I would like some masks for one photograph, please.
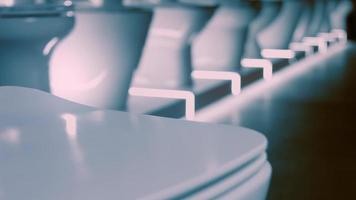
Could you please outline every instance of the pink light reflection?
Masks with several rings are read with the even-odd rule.
[[[261,52],[262,57],[268,59],[291,59],[295,57],[295,52],[291,50],[287,49],[263,49]]]
[[[0,130],[0,141],[3,141],[10,144],[19,144],[21,142],[20,131],[18,129],[14,128],[7,128],[3,130]]]
[[[65,129],[69,142],[71,151],[70,155],[74,162],[77,170],[82,177],[87,177],[89,173],[87,168],[85,164],[85,160],[83,152],[80,145],[78,141],[77,118],[75,115],[69,113],[65,113],[61,115],[61,117],[65,123]]]
[[[195,96],[191,91],[181,90],[160,89],[144,88],[136,87],[132,87],[129,89],[129,93],[131,96],[150,97],[162,98],[177,99],[181,99],[185,100],[185,105],[186,103],[185,110],[185,117],[188,121],[189,120],[193,119],[195,115]]]
[[[311,55],[313,51],[312,47],[311,46],[304,43],[298,42],[294,42],[290,44],[289,48],[294,51],[298,51],[305,52],[306,55]]]
[[[302,75],[318,67],[322,67],[322,65],[318,65],[322,60],[329,59],[330,57],[343,50],[348,47],[341,44],[332,46],[326,54],[314,54],[300,61],[301,62],[294,63],[282,70],[275,74],[274,75],[272,80],[267,82],[262,80],[256,82],[248,86],[242,90],[240,95],[236,97],[232,95],[224,98],[199,111],[196,113],[194,121],[207,122],[220,122],[223,120],[225,120],[227,115],[232,114],[238,121],[238,117],[236,114],[240,108],[242,108],[249,103],[254,100],[257,96],[266,91],[270,91],[272,92],[280,87],[285,84],[289,80]]]
[[[241,90],[241,76],[237,72],[217,71],[208,71],[194,70],[192,73],[192,77],[195,79],[199,79],[218,80],[230,80],[231,82],[231,91],[233,95],[239,95]]]
[[[243,60],[242,58],[241,64],[243,67],[250,68],[262,68],[263,70],[263,76],[265,80],[271,80],[273,75],[273,66],[272,62],[266,59],[258,59],[244,58]]]
[[[322,53],[326,53],[327,51],[327,45],[325,39],[321,37],[305,37],[303,40],[304,43],[311,46],[316,46],[318,47],[318,51]]]

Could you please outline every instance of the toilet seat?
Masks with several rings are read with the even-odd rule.
[[[197,192],[197,194],[193,194],[193,196],[189,196],[188,199],[216,199],[229,194],[230,193],[239,193],[235,191],[242,187],[245,187],[249,189],[255,185],[254,177],[258,174],[262,172],[268,163],[267,161],[267,157],[265,153],[264,153],[259,156],[254,159],[254,160],[247,163],[236,172],[228,176],[224,179],[215,184],[213,184],[205,190],[201,192]],[[232,199],[241,199],[235,196],[241,197],[243,195],[233,195],[236,197]],[[268,182],[265,177],[262,182]],[[245,186],[249,184],[251,186]]]
[[[272,172],[272,167],[267,161],[262,168],[252,177],[251,177],[247,183],[237,188],[233,189],[220,197],[218,198],[221,200],[229,200],[233,199],[246,200],[250,200],[265,199],[267,195],[268,190]]]
[[[191,122],[146,116],[139,116],[117,111],[103,111],[69,102],[40,91],[16,87],[0,87],[0,144],[0,175],[1,179],[0,190],[3,197],[10,200],[28,198],[31,193],[35,199],[115,199],[163,199],[172,198],[197,189],[228,174],[264,154],[267,143],[266,139],[257,132],[244,128]]]

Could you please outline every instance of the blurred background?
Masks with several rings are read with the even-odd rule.
[[[355,125],[356,100],[356,0],[72,0],[0,0],[0,164],[0,184],[0,199],[9,200],[22,199],[28,194],[30,199],[99,199],[102,194],[104,199],[239,199],[353,199],[356,186],[356,129]],[[16,130],[22,130],[26,137],[21,138]],[[69,138],[61,137],[65,133]]]

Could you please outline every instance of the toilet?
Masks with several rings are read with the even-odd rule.
[[[293,39],[293,34],[298,24],[300,13],[303,7],[303,2],[299,1],[277,0],[279,1],[269,0],[262,0],[259,5],[260,9],[255,19],[251,23],[245,49],[241,63],[242,67],[249,70],[258,70],[262,72],[263,79],[267,81],[271,80],[274,72],[288,65],[294,61],[296,55],[294,51],[288,48]]]
[[[332,1],[323,0],[319,1],[304,1],[303,13],[299,21],[295,33],[294,31],[293,42],[290,47],[294,50],[293,46],[296,47],[297,51],[301,49],[297,47],[302,45],[305,48],[310,48],[309,52],[326,52],[328,47],[336,43],[339,36],[333,33],[332,22],[331,18],[337,4],[337,1],[332,0]]]
[[[33,88],[48,92],[50,91],[49,76],[49,60],[55,48],[62,39],[69,33],[73,26],[74,20],[72,9],[72,5],[70,1],[62,1],[58,0],[50,1],[46,1],[17,0],[15,1],[0,1],[0,16],[1,14],[0,26],[0,86],[19,86]]]
[[[307,32],[310,25],[310,23],[313,17],[313,6],[311,2],[306,0],[304,2],[303,10],[300,18],[294,33],[293,36],[293,42],[301,42],[305,36],[306,38],[308,34]]]
[[[263,135],[255,131],[240,127],[192,122],[148,116],[130,114],[125,112],[101,110],[71,102],[38,90],[12,86],[0,87],[0,122],[0,178],[0,198],[8,200],[33,199],[39,200],[80,199],[94,200],[101,199],[222,199],[262,200],[266,198],[271,175],[271,168],[266,156],[267,141]],[[29,104],[28,99],[32,100]]]
[[[176,115],[182,113],[186,119],[190,120],[194,118],[196,102],[196,85],[191,76],[192,70],[191,46],[193,42],[213,13],[215,9],[215,5],[210,3],[206,4],[202,1],[190,0],[175,0],[141,1],[137,0],[135,6],[144,9],[150,9],[154,13],[152,22],[139,66],[135,72],[134,77],[129,92],[128,110],[134,113],[153,114],[163,108],[168,108],[163,115],[168,116]],[[179,105],[172,110],[168,107]],[[205,89],[204,85],[197,89]]]
[[[278,15],[271,23],[257,34],[257,42],[261,49],[288,49],[289,45],[292,40],[293,34],[297,25],[302,9],[303,2],[298,1],[281,0],[282,6]]]
[[[138,64],[151,20],[151,12],[135,8],[124,6],[122,0],[84,1],[77,1],[73,1],[76,9],[75,12],[76,20],[75,25],[72,31],[57,48],[53,53],[50,65],[51,91],[54,95],[82,104],[104,109],[125,110],[129,87],[131,82],[132,75]]]
[[[283,50],[287,50],[289,47],[289,45],[293,38],[293,34],[296,28],[298,23],[301,10],[303,5],[302,1],[287,1],[261,0],[261,6],[260,11],[257,16],[252,22],[249,31],[248,39],[243,57],[249,59],[262,59],[261,51],[264,49]]]
[[[333,8],[333,12],[330,13],[331,17],[330,15],[331,26],[333,30],[338,29],[342,30],[346,30],[347,24],[346,26],[347,17],[352,10],[353,6],[352,1],[350,0],[338,0],[340,1],[335,1],[337,2],[334,9]]]
[[[182,103],[186,119],[193,119],[196,108],[200,108],[201,97],[213,90],[224,85],[231,94],[238,95],[241,89],[240,85],[239,65],[247,33],[248,22],[254,17],[254,11],[249,2],[229,0],[225,1],[217,0],[211,1],[189,0],[182,0],[178,1],[159,1],[153,4],[154,14],[146,45],[138,68],[135,73],[133,83],[129,91],[130,97],[129,110],[136,113],[151,113],[160,112],[158,107],[166,107],[168,111],[163,111],[165,116],[171,116],[178,112],[170,108]]]
[[[281,2],[270,0],[263,0],[261,1],[260,2],[260,8],[258,13],[256,17],[252,22],[249,27],[248,34],[245,47],[245,52],[243,56],[245,58],[255,58],[259,59],[262,58],[260,52],[261,52],[261,48],[257,40],[257,35],[263,30],[270,24],[273,22],[278,15],[281,9]]]
[[[322,20],[323,18],[319,31],[319,33],[327,33],[331,32],[332,26],[331,28],[331,23],[329,15],[330,15],[329,10],[329,4],[332,4],[332,1],[328,0],[324,0],[320,2],[324,3],[323,4],[323,11],[324,9]]]
[[[0,82],[0,148],[0,199],[12,200],[29,199],[43,200],[78,199],[94,200],[101,199],[206,199],[204,198],[263,200],[267,196],[272,170],[266,155],[267,141],[262,134],[246,128],[193,122],[133,114],[119,111],[125,109],[127,94],[133,72],[139,61],[151,20],[151,9],[134,7],[129,1],[105,1],[74,1],[77,10],[73,13],[71,3],[67,2],[59,6],[38,5],[35,17],[26,12],[19,17],[18,8],[0,10],[7,17],[0,21],[0,42],[12,42],[10,46],[0,50]],[[168,46],[167,57],[185,62],[191,67],[191,45],[193,40],[213,14],[215,6],[194,6],[190,0],[183,0],[178,4],[172,5],[168,3],[158,7],[157,16],[176,16],[177,22],[166,23],[153,33],[169,38],[161,41]],[[174,71],[178,74],[171,83],[144,72],[144,77],[153,82],[144,82],[145,87],[165,83],[164,88],[173,88],[189,86],[191,81],[190,73]],[[242,4],[236,8],[223,7],[222,14],[233,12],[246,6]],[[54,17],[48,17],[48,9],[53,9]],[[237,27],[243,30],[246,25],[245,21]],[[163,67],[154,71],[163,74]],[[231,46],[239,53],[241,47]],[[37,42],[32,45],[33,49],[28,49],[30,42]],[[24,68],[25,64],[31,64],[30,68]],[[182,67],[181,62],[173,67]],[[249,10],[244,16],[250,17]],[[14,24],[18,25],[15,32]]]
[[[344,45],[348,44],[347,43],[348,36],[347,35],[347,19],[350,13],[353,9],[353,4],[351,0],[339,0],[341,1],[337,1],[332,4],[334,7],[331,8],[329,12],[329,18],[331,29],[331,33],[334,37],[334,39],[336,35],[336,40],[339,44]]]
[[[320,30],[321,30],[324,19],[325,14],[326,10],[325,2],[323,1],[313,1],[313,15],[310,22],[306,35],[309,37],[316,37]]]
[[[132,84],[133,87],[157,88],[164,89],[177,89],[188,88],[192,86],[191,70],[192,72],[191,46],[196,36],[210,18],[213,13],[214,9],[210,7],[197,6],[194,0],[176,1],[166,1],[162,0],[155,3],[149,4],[154,14],[147,40],[139,66],[135,72],[134,78]]]
[[[228,71],[233,72],[240,71],[240,62],[244,52],[244,49],[248,33],[250,22],[255,18],[255,11],[252,7],[250,2],[244,1],[233,1],[222,1],[209,22],[203,30],[197,37],[193,45],[193,66],[194,70],[215,71]]]

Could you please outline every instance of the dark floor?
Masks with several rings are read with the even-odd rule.
[[[236,124],[257,130],[265,134],[269,141],[269,159],[273,168],[273,173],[269,199],[273,200],[280,199],[314,199],[356,199],[356,64],[356,45],[353,44],[351,48],[335,54],[330,59],[325,59],[315,67],[311,66],[312,70],[293,78],[273,91],[265,91],[247,105],[238,111],[239,119]]]

